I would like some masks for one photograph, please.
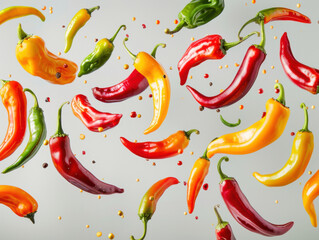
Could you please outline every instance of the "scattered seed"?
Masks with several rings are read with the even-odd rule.
[[[50,142],[46,139],[43,141],[43,145],[48,145],[49,143]]]
[[[108,236],[109,239],[114,239],[114,234],[112,233],[111,232]]]
[[[128,64],[124,64],[123,68],[126,70],[129,69],[129,65]]]
[[[245,107],[242,105],[240,105],[239,108],[241,110]]]
[[[80,134],[80,139],[83,140],[85,139],[85,135],[84,134]]]
[[[308,171],[308,174],[311,175],[312,173],[312,171]]]
[[[200,111],[203,111],[204,109],[203,105],[202,107],[201,105],[199,108]]]
[[[47,168],[48,167],[48,163],[43,163],[42,166],[43,168]]]
[[[97,232],[96,235],[97,237],[101,237],[102,236],[102,232]]]

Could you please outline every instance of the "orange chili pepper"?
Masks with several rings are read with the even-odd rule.
[[[19,188],[14,186],[4,185],[0,185],[0,203],[5,205],[9,207],[15,214],[21,217],[25,217],[30,219],[33,223],[35,223],[34,219],[34,215],[36,212],[38,208],[38,203],[33,197],[23,190]]]
[[[248,128],[241,131],[228,134],[222,136],[215,139],[208,145],[207,150],[207,157],[210,158],[217,153],[234,154],[239,155],[252,153],[261,149],[265,147],[273,142],[279,138],[283,132],[287,123],[290,113],[290,109],[285,106],[285,102],[284,91],[283,87],[280,83],[276,83],[275,88],[280,88],[280,94],[277,100],[269,99],[266,104],[266,116],[261,119],[252,125]]]
[[[2,99],[2,102],[8,113],[8,128],[4,139],[0,146],[0,161],[6,158],[9,156],[19,147],[23,140],[25,134],[27,123],[27,101],[26,96],[21,85],[16,81],[8,81],[2,80],[3,87],[0,90],[0,95]]]
[[[317,218],[316,213],[313,202],[318,196],[319,194],[319,169],[307,182],[304,187],[302,194],[303,204],[306,211],[309,215],[311,223],[314,227],[317,227]]]
[[[166,73],[164,69],[156,60],[156,59],[149,54],[145,52],[140,52],[136,55],[130,52],[124,44],[126,49],[134,61],[134,66],[138,72],[144,76],[147,80],[150,86],[152,93],[153,98],[154,114],[152,121],[150,125],[144,132],[144,134],[150,133],[158,129],[163,122],[167,114],[170,100],[170,85],[169,80]],[[129,39],[125,38],[124,42]]]
[[[208,173],[210,164],[210,160],[207,157],[207,150],[206,150],[202,157],[198,158],[195,162],[190,174],[187,184],[187,198],[188,210],[190,214],[193,212],[195,206],[195,202],[202,185],[204,180]]]
[[[40,11],[35,8],[26,6],[13,6],[1,10],[0,13],[0,24],[12,19],[21,17],[29,15],[34,15],[38,17],[43,21],[45,21],[45,17]]]
[[[60,58],[52,53],[46,49],[45,44],[43,39],[38,36],[32,35],[27,35],[22,29],[19,23],[18,31],[18,35],[20,40],[16,47],[16,57],[20,64],[26,71],[32,75],[40,77],[54,84],[67,84],[73,82],[76,77],[76,73],[78,68],[75,63],[65,59]]]

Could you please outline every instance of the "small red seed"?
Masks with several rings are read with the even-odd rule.
[[[208,78],[209,76],[210,75],[206,73],[205,75],[204,73],[204,78]]]
[[[275,93],[277,94],[281,91],[279,89],[275,89]]]
[[[177,165],[180,166],[183,164],[182,161],[178,161]]]
[[[66,64],[63,65],[64,68],[68,68],[68,65]]]
[[[82,154],[85,155],[87,153],[84,151],[82,151]]]
[[[143,29],[147,28],[146,27],[146,25],[144,24],[142,24]]]
[[[129,38],[129,36],[130,35],[126,34],[126,37]]]
[[[296,134],[293,132],[292,131],[290,135],[293,136]]]
[[[266,116],[266,112],[263,112],[262,114],[262,118]]]
[[[187,184],[187,182],[185,181],[183,183],[185,187]]]
[[[137,115],[135,111],[134,111],[132,112],[131,112],[130,116],[131,118],[135,118]]]
[[[50,97],[47,97],[45,100],[45,102],[50,102]]]
[[[149,98],[152,98],[152,94],[149,94]]]
[[[195,219],[198,220],[198,216],[195,216]]]
[[[205,183],[203,186],[203,190],[206,190],[204,191],[208,190],[208,185],[209,187],[208,183]]]
[[[259,94],[262,94],[264,92],[262,88],[261,87],[258,91]]]

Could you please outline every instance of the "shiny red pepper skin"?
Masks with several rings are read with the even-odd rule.
[[[92,107],[88,100],[86,96],[81,94],[77,94],[72,100],[71,104],[72,110],[75,116],[79,118],[88,129],[95,132],[101,132],[116,126],[119,122],[122,116],[122,114],[112,114],[105,112],[101,112]]]
[[[315,68],[312,68],[301,63],[296,60],[291,50],[290,44],[286,31],[281,38],[280,43],[280,59],[284,70],[286,74],[292,81],[295,84],[301,88],[304,89],[313,94],[317,94],[319,91],[319,70]]]
[[[49,144],[51,155],[51,157],[55,167],[60,174],[69,182],[73,185],[84,191],[94,194],[103,194],[105,195],[117,193],[123,193],[124,190],[113,185],[108,184],[101,181],[97,178],[90,172],[79,162],[71,151],[70,142],[68,135],[63,132],[61,125],[61,110],[63,105],[59,108],[58,121],[58,127],[57,131],[54,136],[50,137]]]
[[[231,227],[229,223],[222,220],[222,219],[217,209],[218,206],[219,208],[219,205],[218,205],[214,207],[215,213],[217,217],[218,221],[217,226],[216,224],[215,230],[216,240],[236,240],[235,236],[234,235]]]
[[[269,222],[262,218],[251,205],[246,197],[241,190],[236,180],[233,178],[227,176],[221,172],[220,164],[224,160],[228,161],[228,157],[224,157],[219,160],[218,167],[218,171],[221,177],[220,187],[220,191],[223,199],[228,209],[237,222],[241,225],[247,229],[251,231],[268,237],[275,236],[283,235],[293,227],[294,222],[289,222],[285,224],[280,225],[276,225]]]
[[[258,16],[262,19],[263,19],[264,23],[266,24],[271,21],[286,20],[304,23],[311,23],[311,20],[306,16],[302,14],[301,13],[291,9],[279,7],[274,7],[276,8],[271,8],[260,11],[257,15]]]
[[[245,96],[253,85],[258,75],[260,67],[265,60],[266,54],[263,48],[256,45],[252,45],[247,51],[242,63],[234,79],[230,85],[222,92],[216,96],[208,97],[202,94],[193,88],[189,86],[186,87],[191,93],[195,99],[200,105],[211,109],[215,109],[227,106],[232,104],[238,101]]]

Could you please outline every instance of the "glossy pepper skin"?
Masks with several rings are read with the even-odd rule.
[[[138,240],[142,240],[145,238],[147,230],[147,223],[152,217],[156,210],[157,203],[158,201],[166,190],[168,188],[171,186],[179,183],[178,179],[177,179],[173,177],[168,177],[163,179],[162,179],[157,182],[151,186],[149,190],[146,192],[141,201],[138,212],[138,216],[139,216],[144,225],[144,231],[143,236]],[[135,239],[132,235],[130,238],[131,240],[135,240]]]
[[[51,157],[55,167],[62,177],[64,177],[68,182],[82,190],[92,194],[102,194],[107,195],[117,193],[123,193],[124,190],[113,185],[105,183],[101,181],[97,178],[90,172],[79,162],[71,151],[70,142],[68,135],[63,132],[61,124],[61,112],[64,104],[59,108],[58,115],[58,125],[56,133],[50,138],[49,143]]]
[[[36,200],[29,194],[23,190],[17,187],[8,185],[0,185],[0,203],[5,205],[9,207],[15,214],[21,217],[25,217],[30,219],[33,223],[35,223],[34,218],[34,216],[38,208],[38,204]]]
[[[115,85],[108,87],[102,88],[96,87],[92,89],[93,96],[98,100],[107,103],[118,102],[126,100],[143,92],[149,85],[147,79],[135,69],[134,69],[130,75],[126,79],[119,83]],[[161,43],[156,45],[151,54],[155,59],[156,52],[159,46],[166,47],[166,44]]]
[[[51,83],[60,85],[67,84],[73,82],[76,77],[76,73],[78,68],[76,64],[66,59],[61,58],[55,55],[46,49],[44,40],[38,36],[32,35],[27,35],[22,29],[19,23],[18,31],[18,35],[20,40],[16,47],[16,56],[18,61],[23,68],[29,73],[34,76],[37,76]]]
[[[35,8],[26,6],[11,6],[13,7],[8,7],[0,11],[0,25],[5,22],[9,20],[13,19],[30,15],[34,15],[38,17],[43,21],[45,21],[45,17],[40,11]]]
[[[91,13],[96,10],[98,10],[101,8],[98,6],[88,9],[83,9],[79,10],[69,23],[65,33],[65,47],[64,52],[67,53],[70,49],[72,45],[73,41],[74,38],[79,29],[83,27],[91,17]]]
[[[16,162],[6,168],[2,173],[7,173],[12,171],[20,167],[25,164],[34,157],[41,147],[46,137],[46,132],[47,134],[46,128],[45,121],[43,113],[43,110],[39,107],[37,98],[35,94],[31,90],[26,88],[23,92],[29,92],[33,96],[35,101],[34,106],[30,109],[28,119],[28,125],[30,136],[27,144],[23,152],[18,158]]]
[[[228,157],[224,157],[219,160],[217,167],[218,171],[221,178],[220,187],[220,191],[223,199],[229,211],[238,223],[248,230],[269,237],[282,235],[289,231],[293,226],[295,222],[289,222],[285,224],[279,225],[274,224],[269,222],[260,216],[256,211],[251,205],[246,197],[241,190],[236,180],[235,179],[224,174],[221,169],[221,163],[223,160],[228,161]]]
[[[209,22],[221,14],[224,9],[224,0],[193,0],[188,3],[178,15],[180,21],[174,30],[165,29],[164,32],[167,34],[173,34],[179,31],[184,27],[189,28],[187,29],[192,29],[205,24]]]
[[[215,205],[214,208],[215,213],[218,220],[218,222],[215,228],[215,230],[216,240],[236,240],[235,236],[234,235],[231,227],[229,223],[222,220],[222,219],[217,209],[218,206],[219,208],[219,205]]]
[[[73,112],[76,117],[80,119],[85,126],[91,131],[97,132],[101,132],[117,126],[122,116],[122,114],[113,114],[96,110],[90,103],[85,95],[79,94],[72,99],[71,106]]]
[[[205,150],[205,153],[201,157],[196,160],[191,171],[187,184],[187,200],[188,210],[190,214],[193,212],[195,206],[195,202],[204,180],[208,173],[210,164],[210,160],[207,157],[207,153]]]
[[[23,140],[25,134],[27,123],[27,99],[22,87],[19,82],[15,81],[8,81],[2,80],[2,87],[0,90],[0,95],[2,99],[2,102],[7,111],[8,115],[8,126],[6,134],[3,141],[0,146],[0,161],[6,158],[12,154],[21,144]]]
[[[138,156],[149,159],[160,159],[172,157],[182,153],[184,149],[188,146],[191,134],[195,131],[198,135],[200,131],[194,129],[187,131],[179,131],[171,135],[167,138],[161,141],[157,142],[143,142],[137,143],[129,141],[122,136],[120,139],[123,145],[133,153]]]
[[[165,119],[168,111],[170,99],[170,83],[166,72],[162,66],[158,63],[154,57],[149,54],[145,52],[140,52],[136,55],[132,54],[126,47],[124,43],[126,49],[134,61],[134,66],[136,70],[140,73],[146,78],[148,82],[152,92],[153,100],[154,113],[152,121],[150,125],[144,132],[144,134],[148,134],[158,129],[161,125]],[[127,37],[124,42],[128,40]]]
[[[317,94],[319,91],[319,69],[313,68],[303,64],[296,60],[292,52],[286,31],[282,36],[280,42],[280,59],[284,70],[289,79],[295,84],[301,88],[313,94]]]
[[[246,129],[236,132],[224,135],[215,139],[208,145],[207,149],[207,153],[208,159],[218,153],[232,154],[239,155],[252,153],[257,151],[265,147],[273,142],[279,138],[282,134],[285,128],[289,118],[290,113],[290,109],[285,106],[284,90],[282,85],[278,82],[274,87],[280,89],[280,94],[277,100],[269,99],[266,103],[266,115],[261,119]]]
[[[304,110],[305,118],[305,122],[303,128],[297,132],[294,139],[290,158],[289,158],[283,168],[274,173],[270,174],[262,175],[256,172],[253,173],[253,175],[258,181],[267,186],[271,187],[284,186],[289,184],[297,180],[304,173],[313,153],[314,143],[314,137],[312,132],[308,128],[308,116],[306,104],[302,103],[301,106]]]
[[[86,74],[88,74],[99,69],[100,68],[108,61],[111,56],[114,49],[114,45],[113,42],[121,28],[127,29],[125,25],[121,25],[117,31],[111,39],[104,38],[98,41],[93,52],[88,55],[82,62],[80,66],[80,70],[78,74],[78,78]]]
[[[302,196],[303,203],[304,207],[310,218],[311,223],[313,227],[317,227],[317,218],[315,208],[313,201],[319,196],[319,171],[318,171],[308,180],[303,189]]]

